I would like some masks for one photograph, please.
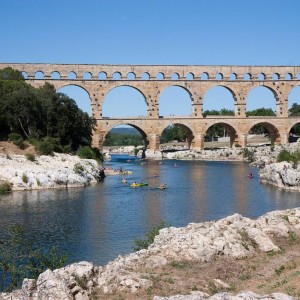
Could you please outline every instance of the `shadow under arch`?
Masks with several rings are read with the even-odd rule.
[[[227,123],[223,122],[216,122],[208,127],[205,132],[204,140],[206,145],[204,146],[209,146],[215,148],[223,147],[224,146],[228,146],[232,148],[234,144],[237,137],[237,132],[235,128],[231,125]],[[208,145],[209,142],[212,142],[212,144]]]
[[[290,127],[288,133],[289,131],[288,142],[291,143],[298,142],[300,135],[300,122],[295,121],[293,125]]]
[[[186,125],[181,123],[175,122],[177,123],[173,123],[169,124],[161,131],[160,136],[160,144],[173,143],[185,143],[189,150],[192,146],[194,137],[193,131]]]
[[[225,85],[221,84],[217,84],[217,85],[212,86],[204,93],[203,100],[203,110],[217,110],[221,112],[224,109],[229,112],[229,111],[233,111],[233,116],[235,113],[235,107],[237,103],[237,98],[235,93],[232,89]],[[212,107],[210,107],[206,108],[207,104],[209,107],[212,103]],[[214,100],[209,99],[207,98],[212,98],[212,96]],[[223,101],[222,103],[222,99],[226,101],[226,103]],[[214,107],[217,103],[218,107]],[[229,102],[230,100],[231,104],[227,102]],[[239,114],[238,111],[237,114]],[[224,94],[225,91],[225,96]],[[211,103],[208,102],[210,101]]]
[[[129,113],[126,116],[147,116],[148,107],[148,103],[145,94],[138,88],[133,85],[127,84],[118,84],[107,90],[102,105],[102,115],[106,117],[124,117],[125,115],[123,113]],[[122,114],[118,113],[115,115],[116,108],[123,111]],[[124,102],[120,102],[120,98],[126,99]],[[141,104],[140,101],[142,98],[143,102]]]
[[[175,115],[177,116],[181,115],[188,116],[192,114],[192,93],[183,85],[175,83],[167,86],[160,91],[158,102],[158,110],[160,116]],[[181,103],[178,103],[178,99],[179,101]]]
[[[269,122],[257,122],[256,124],[252,125],[252,127],[248,129],[247,146],[253,144],[268,144],[270,143],[272,145],[281,143],[279,130],[277,129],[275,125],[274,125]]]

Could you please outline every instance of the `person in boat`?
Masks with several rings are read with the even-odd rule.
[[[140,182],[141,184],[145,182],[144,181],[142,178]]]
[[[167,186],[165,184],[161,183],[159,187],[161,189],[163,189]]]
[[[122,180],[123,183],[127,183],[127,181],[124,177]]]
[[[154,177],[157,177],[158,176],[155,172],[154,175]]]
[[[251,173],[249,173],[248,176],[249,178],[253,178],[253,174]]]
[[[176,162],[173,167],[176,168],[177,166]]]

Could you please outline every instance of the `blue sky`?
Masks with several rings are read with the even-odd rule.
[[[0,61],[5,62],[119,64],[133,64],[244,65],[300,65],[300,23],[299,18],[300,0],[227,0],[125,0],[80,0],[0,0]],[[139,95],[133,95],[132,91],[111,91],[105,100],[105,109],[109,115],[119,115],[115,103],[121,112],[130,107],[133,114],[144,115],[145,106]],[[163,115],[174,114],[188,114],[190,110],[190,102],[181,90],[172,89],[164,92],[160,110]],[[220,108],[224,107],[231,108],[231,101],[225,93],[219,90],[210,92],[205,109]],[[63,91],[69,93],[85,110],[89,110],[88,98],[79,91],[69,88]],[[266,93],[269,102],[275,107],[274,101]],[[173,112],[169,105],[176,100],[179,105],[172,105]],[[255,103],[257,95],[250,103]],[[215,108],[214,101],[218,104]]]

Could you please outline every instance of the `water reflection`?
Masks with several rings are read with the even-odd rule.
[[[261,185],[258,180],[257,169],[243,163],[176,161],[178,168],[173,168],[174,161],[152,162],[147,165],[140,165],[140,162],[127,162],[127,157],[118,156],[118,160],[111,162],[112,166],[132,170],[133,174],[126,177],[129,182],[144,180],[149,183],[149,187],[137,188],[132,188],[121,183],[122,176],[114,176],[106,178],[104,182],[84,189],[80,188],[55,190],[16,192],[0,198],[0,227],[3,229],[13,224],[18,223],[29,229],[30,235],[40,240],[43,245],[49,246],[55,243],[70,254],[69,262],[83,260],[93,261],[98,264],[103,264],[119,255],[131,252],[133,237],[141,237],[151,228],[162,220],[166,221],[175,226],[184,226],[191,222],[199,222],[218,219],[234,213],[238,213],[250,217],[255,217],[272,210],[289,208],[299,206],[300,202],[299,193],[282,191],[269,185]],[[157,189],[161,181],[167,184],[167,189],[163,190]],[[248,179],[247,175],[251,171],[254,175],[254,179]]]

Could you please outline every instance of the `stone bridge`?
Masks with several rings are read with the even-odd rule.
[[[300,66],[227,66],[149,65],[104,65],[70,64],[41,64],[1,63],[0,68],[11,67],[22,72],[27,82],[35,87],[39,87],[47,81],[54,85],[57,91],[64,86],[73,85],[81,87],[88,93],[91,101],[92,113],[97,121],[97,127],[93,135],[93,145],[102,148],[106,135],[114,126],[127,124],[135,127],[143,136],[147,142],[148,149],[159,150],[160,138],[163,130],[170,125],[177,124],[185,127],[188,133],[189,146],[194,149],[204,148],[204,136],[206,132],[212,125],[219,124],[225,127],[230,137],[230,145],[234,146],[238,144],[243,147],[247,145],[247,137],[252,127],[258,124],[263,125],[269,133],[272,143],[281,144],[287,143],[289,134],[292,127],[300,122],[300,117],[290,117],[288,113],[288,96],[291,90],[300,84]],[[110,90],[121,86],[132,87],[141,93],[147,106],[147,116],[130,118],[102,118],[102,108],[105,97]],[[190,97],[192,106],[192,112],[190,116],[160,117],[158,112],[159,98],[162,91],[171,86],[180,87],[187,91]],[[203,117],[203,97],[211,87],[221,86],[230,91],[234,100],[235,116],[211,116]],[[264,86],[272,92],[276,100],[276,117],[246,117],[246,98],[251,89],[259,86]]]

